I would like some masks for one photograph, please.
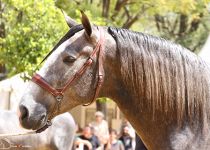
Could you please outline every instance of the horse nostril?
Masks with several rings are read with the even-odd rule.
[[[29,113],[27,108],[23,105],[20,105],[20,116],[21,120],[22,120],[28,117]]]

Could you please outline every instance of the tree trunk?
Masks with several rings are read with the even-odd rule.
[[[110,1],[111,0],[103,0],[102,11],[102,16],[106,18],[108,18],[109,11]]]
[[[0,81],[6,78],[6,69],[5,65],[1,64],[0,65]]]
[[[0,38],[5,38],[6,34],[5,33],[5,25],[3,21],[3,10],[4,10],[2,1],[0,0]],[[0,81],[4,79],[6,76],[6,68],[4,64],[0,64]],[[4,45],[0,45],[0,49],[2,46]]]
[[[1,0],[0,1],[0,38],[5,38],[5,25],[3,21],[3,4]]]
[[[187,29],[187,27],[188,17],[186,15],[182,14],[180,16],[180,21],[179,34],[181,36],[184,34]]]
[[[124,28],[129,29],[138,19],[139,15],[137,14],[135,17],[128,21],[123,24],[122,28]]]

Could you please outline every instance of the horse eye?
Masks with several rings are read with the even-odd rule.
[[[71,56],[66,56],[63,60],[64,63],[72,63],[77,59],[75,57]]]

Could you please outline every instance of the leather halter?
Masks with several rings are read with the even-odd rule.
[[[71,86],[73,82],[83,75],[83,74],[87,69],[89,67],[93,64],[93,60],[97,53],[98,53],[98,73],[97,75],[98,79],[94,96],[91,102],[87,104],[84,104],[84,106],[87,106],[93,103],[97,97],[98,95],[104,79],[104,74],[103,76],[104,71],[103,64],[102,65],[103,59],[103,54],[104,34],[102,30],[102,29],[99,28],[100,34],[100,38],[94,49],[91,54],[87,60],[79,70],[69,79],[63,87],[59,88],[55,88],[50,85],[42,76],[36,73],[32,78],[32,81],[37,84],[44,89],[50,93],[55,97],[57,104],[57,108],[59,112],[60,110],[60,105],[62,100],[64,96],[65,91]],[[53,107],[53,111],[47,122],[49,125],[46,126],[50,126],[50,120],[52,119],[54,112],[55,114],[55,110]],[[56,108],[56,103],[55,106]]]

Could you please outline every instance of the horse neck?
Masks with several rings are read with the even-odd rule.
[[[141,129],[144,129],[146,125],[144,124],[146,123],[143,118],[148,116],[146,114],[146,110],[141,110],[139,106],[137,104],[139,99],[134,97],[133,94],[129,92],[129,86],[128,88],[122,79],[122,75],[120,69],[119,57],[117,59],[118,53],[115,47],[110,48],[106,47],[106,54],[104,61],[104,65],[105,79],[99,96],[104,97],[108,97],[112,99],[118,106],[125,116],[129,121],[138,133],[140,135],[144,138],[144,136],[142,136],[146,133],[141,132]],[[137,112],[141,111],[145,112],[145,115],[141,116],[142,114]],[[147,137],[144,140],[144,142],[149,141]],[[136,122],[137,119],[135,118],[140,118]],[[152,117],[147,117],[149,118],[151,118]]]
[[[139,107],[135,104],[137,103],[139,99],[135,97],[133,93],[129,90],[132,87],[128,87],[123,80],[120,68],[121,68],[120,63],[121,61],[119,57],[119,49],[116,48],[116,43],[112,36],[110,34],[106,33],[105,38],[106,36],[105,44],[105,48],[103,65],[104,69],[105,76],[103,85],[100,92],[100,97],[108,97],[114,100],[117,104],[121,110],[127,117],[131,123],[132,121],[132,117],[128,117],[129,116],[135,116],[135,113],[139,111]]]
[[[117,57],[118,53],[116,48],[116,44],[114,40],[111,36],[111,35],[106,32],[105,33],[105,37],[106,37],[104,45],[103,60],[104,78],[103,86],[102,87],[100,91],[99,97],[108,97],[114,99],[112,100],[118,99],[119,92],[119,89],[123,91],[123,89],[121,89],[121,87],[119,83],[121,83],[120,66],[119,61]],[[107,31],[107,29],[103,29],[106,31]]]
[[[112,37],[108,33],[106,41],[109,45],[105,47],[105,57],[104,61],[105,77],[103,88],[101,90],[101,96],[105,96],[111,98],[116,102],[120,109],[126,117],[131,123],[135,129],[141,137],[146,145],[151,145],[151,149],[154,148],[152,145],[156,145],[164,140],[165,142],[161,145],[164,149],[165,144],[171,142],[169,136],[171,136],[171,132],[181,132],[182,128],[179,128],[177,122],[177,117],[175,113],[164,114],[162,111],[156,110],[152,112],[150,107],[146,98],[136,95],[136,90],[134,86],[128,83],[132,81],[127,81],[123,80],[123,75],[121,72],[121,67],[119,55],[119,51],[116,47],[116,43]],[[204,135],[203,133],[207,131],[208,125],[208,116],[205,121],[204,119],[201,124],[201,128],[197,127],[197,131],[195,130],[192,132],[204,132],[200,135]],[[154,118],[154,113],[159,114],[158,117]],[[157,135],[160,137],[157,139]],[[153,143],[150,142],[153,141]],[[172,110],[175,111],[177,110]]]

